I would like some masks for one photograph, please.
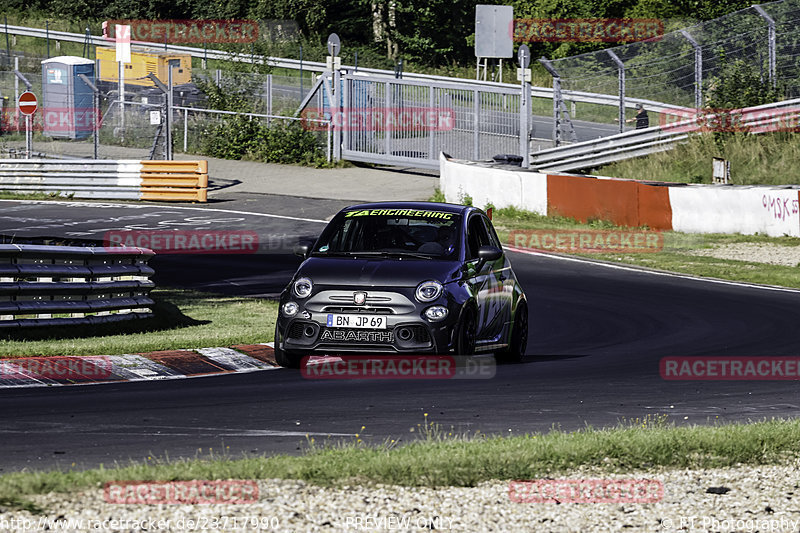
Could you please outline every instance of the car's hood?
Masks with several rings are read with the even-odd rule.
[[[395,286],[416,287],[420,282],[433,279],[443,283],[457,279],[459,270],[459,263],[454,261],[405,259],[399,260],[382,258],[378,259],[344,258],[327,258],[313,257],[306,260],[299,269],[298,276],[310,277],[315,285],[346,285],[361,284],[371,286]]]

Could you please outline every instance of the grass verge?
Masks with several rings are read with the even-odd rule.
[[[0,357],[79,355],[108,355],[200,347],[213,347],[271,341],[278,308],[277,302],[239,297],[234,297],[172,289],[154,289],[150,295],[155,302],[153,309],[154,317],[122,323],[93,326],[78,326],[58,328],[30,328],[0,334]]]
[[[101,487],[104,482],[124,480],[159,481],[202,479],[298,479],[321,485],[378,483],[409,486],[472,486],[491,480],[532,479],[566,472],[579,467],[590,466],[613,472],[659,467],[670,468],[710,468],[749,464],[779,463],[795,457],[800,443],[800,420],[774,420],[745,424],[675,427],[663,415],[628,421],[614,428],[600,430],[589,428],[572,432],[557,431],[513,437],[489,437],[482,435],[454,435],[426,419],[419,429],[421,439],[398,447],[394,440],[372,447],[361,443],[341,443],[323,447],[314,445],[303,455],[234,459],[226,457],[172,461],[153,460],[142,463],[79,471],[20,472],[0,476],[0,504],[37,511],[26,496],[51,492],[68,492]]]

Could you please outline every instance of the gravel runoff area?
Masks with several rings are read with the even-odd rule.
[[[721,259],[728,259],[791,266],[800,266],[800,246],[786,246],[770,243],[731,243],[708,249],[696,250],[689,252],[693,255],[714,257]]]
[[[69,495],[53,494],[33,496],[33,500],[45,510],[45,515],[33,515],[25,511],[0,513],[0,531],[40,531],[45,529],[67,531],[275,531],[320,532],[358,531],[421,531],[428,530],[468,532],[496,531],[587,532],[601,531],[796,532],[800,530],[800,459],[778,466],[748,466],[703,470],[661,470],[612,475],[587,468],[557,479],[625,479],[648,480],[664,488],[656,503],[577,503],[573,502],[521,503],[511,501],[508,482],[486,482],[474,488],[412,488],[388,486],[325,488],[293,480],[258,480],[257,503],[235,504],[155,504],[151,505],[108,503],[110,492],[99,489]]]

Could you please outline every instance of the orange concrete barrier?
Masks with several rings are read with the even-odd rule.
[[[559,175],[548,175],[547,182],[548,215],[561,215],[585,222],[592,220],[607,220],[621,226],[636,227],[647,226],[654,229],[667,230],[672,228],[672,213],[667,188],[627,180]]]

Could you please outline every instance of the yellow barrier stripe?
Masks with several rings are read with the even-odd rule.
[[[207,173],[207,161],[161,161],[155,160],[153,161],[142,161],[142,172],[178,172]]]
[[[140,190],[142,200],[168,201],[186,201],[207,202],[208,174],[208,164],[207,160],[189,161],[149,161],[141,161],[140,175],[141,179]]]
[[[141,190],[141,200],[147,200],[164,201],[168,200],[179,201],[186,201],[207,202],[207,189],[180,190],[174,189],[159,189],[152,188]]]
[[[205,186],[200,179],[196,177],[190,180],[184,179],[166,178],[168,177],[160,178],[143,177],[140,187],[169,187],[192,188],[201,188]]]

